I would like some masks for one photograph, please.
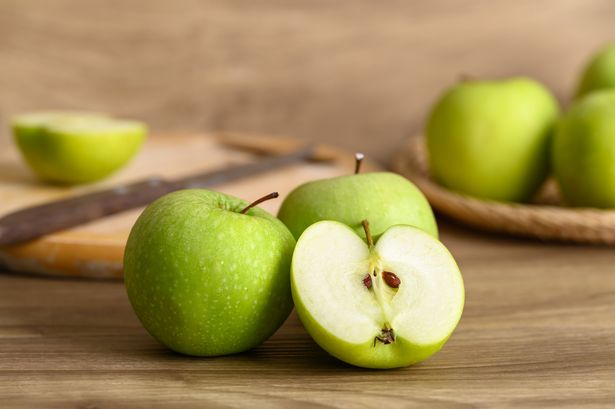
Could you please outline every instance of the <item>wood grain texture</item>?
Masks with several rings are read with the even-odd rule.
[[[263,0],[1,0],[0,11],[0,135],[5,134],[7,119],[16,113],[41,108],[89,108],[147,120],[156,132],[230,130],[286,135],[337,144],[353,150],[362,150],[385,162],[405,136],[419,132],[427,109],[440,92],[463,73],[486,78],[528,74],[551,86],[562,101],[566,100],[583,62],[596,47],[614,37],[612,19],[615,12],[615,3],[609,0],[492,1],[488,0],[391,1]]]
[[[170,352],[151,339],[132,314],[122,283],[74,281],[0,275],[0,395],[3,408],[232,408],[255,407],[284,408],[578,408],[612,408],[615,395],[615,252],[609,248],[550,245],[469,233],[444,223],[441,236],[460,264],[466,283],[466,309],[458,329],[441,352],[424,363],[406,369],[387,371],[361,370],[339,363],[317,347],[293,315],[273,338],[250,353],[210,359],[188,358]]]

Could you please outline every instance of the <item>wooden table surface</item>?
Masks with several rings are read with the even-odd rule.
[[[206,408],[263,407],[286,408],[412,408],[416,407],[453,408],[612,408],[615,403],[615,250],[611,248],[545,244],[473,233],[448,223],[441,223],[442,237],[460,264],[466,282],[466,308],[459,327],[442,351],[424,363],[401,370],[381,371],[355,369],[331,358],[314,344],[294,315],[273,338],[251,352],[235,356],[205,359],[184,357],[166,350],[147,334],[131,311],[122,283],[67,280],[0,274],[0,408]]]

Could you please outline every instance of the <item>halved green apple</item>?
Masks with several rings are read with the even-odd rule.
[[[405,225],[394,226],[385,231],[376,244],[372,242],[367,222],[364,224],[368,245],[349,227],[336,221],[321,221],[306,229],[298,241],[293,256],[291,277],[293,297],[299,317],[307,331],[320,346],[336,358],[357,366],[369,368],[388,368],[403,367],[426,359],[439,350],[450,336],[460,319],[464,304],[464,287],[461,274],[453,257],[441,242],[419,229]]]
[[[147,128],[145,124],[137,121],[116,119],[103,114],[69,111],[44,111],[17,116],[12,122],[16,142],[25,160],[40,178],[46,181],[65,183],[82,183],[94,181],[106,177],[127,163],[140,148],[146,136]]]

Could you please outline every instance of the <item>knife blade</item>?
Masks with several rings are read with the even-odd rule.
[[[96,220],[100,218],[143,206],[166,194],[180,189],[208,187],[262,173],[311,158],[315,148],[309,144],[290,153],[272,156],[249,163],[220,169],[173,180],[168,180],[158,177],[153,177],[137,182],[30,207],[10,213],[0,219],[0,246],[20,244],[51,233]]]

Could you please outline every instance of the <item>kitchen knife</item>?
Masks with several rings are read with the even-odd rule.
[[[290,153],[267,157],[253,162],[171,180],[155,177],[129,184],[30,207],[10,213],[0,219],[0,246],[20,244],[39,237],[124,211],[147,205],[156,199],[175,190],[207,187],[259,174],[308,159],[313,155],[314,146],[306,146]]]

